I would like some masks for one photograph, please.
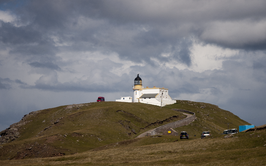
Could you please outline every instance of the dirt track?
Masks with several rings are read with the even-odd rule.
[[[195,113],[191,112],[189,112],[194,114],[184,113],[184,112],[188,112],[190,111],[182,110],[177,110],[175,111],[179,111],[183,112],[184,115],[188,116],[184,119],[177,121],[164,125],[158,127],[145,132],[136,137],[137,138],[141,138],[146,136],[157,135],[161,133],[165,130],[169,130],[169,129],[183,126],[187,125],[193,122],[196,118]]]

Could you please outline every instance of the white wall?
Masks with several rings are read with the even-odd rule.
[[[130,96],[126,97],[121,97],[121,99],[118,99],[115,101],[120,102],[132,102],[132,97]]]
[[[160,106],[164,106],[169,104],[173,104],[177,102],[171,98],[168,93],[168,90],[164,89],[156,88],[157,89],[150,88],[152,89],[143,89],[142,91],[138,90],[133,91],[134,95],[133,101],[136,102],[144,103],[149,104]],[[159,94],[154,98],[149,99],[147,98],[145,99],[141,98],[140,100],[139,96],[140,97],[144,94],[155,94],[155,93]]]

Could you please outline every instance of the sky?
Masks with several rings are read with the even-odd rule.
[[[114,101],[124,96],[133,96],[132,86],[138,73],[142,79],[143,86],[168,88],[171,99],[211,103],[231,112],[248,122],[257,126],[266,124],[266,0],[217,0],[213,1],[205,0],[92,0],[0,0],[0,132],[19,120],[26,114],[33,111],[65,105],[95,102],[98,96],[104,96],[107,101]]]

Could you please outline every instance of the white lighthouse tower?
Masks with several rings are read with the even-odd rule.
[[[142,95],[141,92],[143,88],[142,85],[142,80],[139,76],[139,74],[137,74],[137,76],[134,80],[134,84],[133,91],[134,95],[133,93],[133,102],[140,102],[139,99],[140,96]]]

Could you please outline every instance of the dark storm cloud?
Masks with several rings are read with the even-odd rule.
[[[202,37],[203,41],[209,44],[214,44],[225,48],[238,49],[242,49],[248,51],[266,50],[266,38],[265,40],[257,41],[252,41],[250,42],[247,37],[243,39],[242,38],[242,37],[237,41],[234,42],[230,41],[230,39],[228,38],[233,37],[228,35],[224,37],[227,37],[228,39],[229,40],[220,39],[218,39],[213,36],[208,38]],[[266,33],[266,30],[262,30],[264,31],[258,32],[261,33],[262,35]],[[245,36],[245,32],[243,32],[242,35]],[[218,29],[216,33],[219,34],[220,32],[219,33]],[[266,25],[265,23],[265,27],[266,29]],[[227,30],[230,31],[230,30],[231,29]],[[244,41],[245,40],[247,41]]]
[[[39,30],[34,28],[34,25],[20,26],[18,27],[13,24],[9,23],[1,22],[0,31],[0,41],[4,44],[11,47],[13,52],[17,52],[23,55],[32,54],[36,55],[45,53],[50,54],[55,50],[54,42],[48,37],[47,36],[47,31],[43,31],[43,32]]]
[[[8,89],[10,86],[8,84],[4,83],[3,84],[1,80],[0,82],[0,89]]]
[[[0,78],[0,89],[10,89],[11,87],[11,85],[12,81],[8,78]]]
[[[13,47],[13,51],[23,54],[41,55],[45,57],[54,55],[57,51],[57,45],[52,39],[54,36],[59,42],[72,43],[68,46],[60,47],[62,49],[68,49],[78,51],[90,51],[94,50],[104,52],[116,52],[121,58],[139,62],[143,61],[153,64],[151,57],[155,58],[164,63],[172,59],[160,56],[170,48],[170,53],[174,59],[189,66],[191,63],[190,51],[191,43],[189,37],[194,36],[207,43],[219,45],[223,47],[249,49],[264,49],[266,37],[258,41],[250,40],[244,31],[239,30],[231,35],[237,34],[235,39],[230,41],[230,37],[222,34],[221,31],[230,31],[237,23],[242,21],[245,27],[245,19],[253,20],[251,22],[261,21],[264,17],[266,13],[262,5],[266,6],[264,1],[256,1],[257,3],[230,2],[218,1],[213,2],[201,1],[148,1],[122,1],[118,0],[110,1],[87,1],[79,0],[74,2],[69,0],[63,1],[29,1],[16,10],[21,22],[25,22],[25,26],[13,27],[7,22],[1,28],[1,41],[7,43],[23,43],[23,45]],[[251,29],[250,34],[255,30],[259,33],[263,33],[264,22],[262,21],[257,29]],[[238,42],[243,40],[244,38],[245,42]],[[83,22],[79,20],[84,18]]]
[[[11,23],[7,23],[1,22],[1,25],[0,30],[1,28],[0,35],[0,39],[3,43],[8,44],[16,45],[19,44],[31,44],[35,42],[37,42],[42,39],[40,33],[31,29],[31,27],[16,27],[12,24]]]
[[[15,55],[13,54],[17,55],[21,59],[25,58],[28,60],[49,60],[53,59],[57,49],[54,45],[53,41],[52,41],[43,34],[46,34],[39,31],[40,30],[35,30],[32,25],[22,26],[18,27],[14,25],[14,24],[1,22],[0,31],[0,39],[2,47],[9,48],[9,53]]]
[[[178,21],[183,24],[189,22],[206,22],[210,20],[239,20],[245,18],[263,19],[266,12],[264,11],[266,2],[262,0],[254,1],[256,2],[238,1],[209,1],[205,0],[195,1],[191,0],[169,1],[155,1],[151,0],[137,1],[132,1],[116,0],[112,1],[102,1],[97,5],[92,6],[102,10],[97,10],[97,14],[105,18],[107,17],[116,20],[120,20],[121,22],[125,22],[129,21],[145,23],[156,23],[160,24],[165,23],[170,23],[176,25],[181,25],[174,21]]]
[[[41,62],[43,63],[37,62],[32,62],[28,64],[30,65],[30,66],[38,68],[46,68],[54,70],[61,70],[59,66],[53,63],[49,62]]]
[[[94,9],[86,14],[99,18],[109,20],[110,23],[120,24],[124,25],[126,24],[149,25],[154,28],[159,25],[165,28],[169,27],[177,29],[176,33],[172,33],[172,36],[187,36],[188,34],[196,36],[207,43],[211,43],[230,48],[253,49],[265,49],[264,45],[266,39],[265,35],[261,40],[253,40],[254,36],[256,38],[257,34],[265,34],[266,27],[265,18],[266,12],[265,10],[266,2],[261,0],[256,1],[256,3],[252,2],[234,1],[212,1],[214,2],[206,1],[156,1],[156,2],[147,0],[145,1],[126,1],[116,0],[114,1],[100,1],[91,5]],[[185,30],[181,31],[182,27],[186,27]],[[229,33],[225,36],[223,32]],[[148,37],[143,34],[143,38]],[[250,25],[254,24],[255,28]],[[233,36],[234,40],[230,40]],[[247,20],[249,23],[245,23]]]
[[[96,50],[105,52],[105,51],[118,53],[120,57],[136,61],[142,61],[151,62],[149,57],[155,57],[164,61],[167,59],[161,57],[160,55],[166,47],[178,47],[177,44],[183,39],[177,38],[173,40],[174,37],[165,36],[161,30],[152,28],[146,32],[137,32],[137,28],[143,24],[126,17],[125,19],[130,20],[126,24],[109,16],[104,16],[104,10],[108,10],[105,1],[101,2],[93,1],[78,1],[81,3],[73,3],[73,1],[47,1],[43,2],[29,1],[28,6],[17,11],[20,15],[21,20],[22,20],[28,24],[24,26],[17,27],[13,26],[9,27],[10,23],[0,28],[10,30],[1,35],[4,42],[24,44],[13,48],[12,52],[17,52],[23,54],[31,54],[35,55],[42,54],[42,56],[55,54],[55,43],[46,37],[55,36],[60,40],[67,42],[74,42],[72,49],[76,46],[78,50]],[[82,30],[78,29],[74,30],[77,23],[77,19],[81,16],[88,18],[103,20],[105,26],[103,29],[102,24],[91,28],[91,25],[87,25]],[[175,50],[175,57],[182,62],[186,64],[190,64],[190,58],[186,50],[182,49],[179,56]],[[121,29],[121,35],[119,32],[115,32],[117,27]],[[132,10],[133,13],[138,11]],[[35,42],[35,45],[31,45]]]
[[[254,69],[258,70],[262,69],[265,73],[266,71],[266,59],[262,59],[264,60],[261,59],[260,60],[256,60],[252,63],[254,64],[252,65]]]
[[[27,89],[35,89],[48,91],[59,92],[69,92],[73,91],[80,92],[97,92],[110,93],[115,92],[128,91],[130,87],[124,85],[126,81],[121,84],[119,82],[120,78],[118,79],[116,83],[90,83],[89,80],[76,82],[72,82],[62,83],[61,82],[51,83],[47,82],[49,83],[44,82],[41,80],[36,81],[35,85],[31,85],[21,86],[22,88]],[[116,85],[120,85],[118,87],[114,86]]]
[[[0,89],[10,89],[12,88],[14,84],[22,86],[26,85],[26,83],[25,83],[20,80],[16,79],[17,80],[12,80],[8,78],[1,78],[0,76]]]
[[[176,46],[172,46],[172,51],[171,53],[173,54],[175,59],[187,65],[188,66],[192,65],[191,64],[191,59],[190,55],[191,53],[190,48],[192,44],[192,42],[188,40],[182,40],[178,46],[180,48],[176,48]]]
[[[28,4],[15,11],[20,15],[20,20],[30,24],[35,26],[35,28],[46,32],[52,29],[55,30],[61,30],[68,24],[65,24],[69,21],[68,18],[70,18],[75,13],[74,4],[77,4],[73,1],[60,1],[62,0],[56,1],[50,1],[52,0],[44,1],[37,1],[31,0],[26,2]]]
[[[112,87],[112,85],[106,85],[92,84],[74,83],[59,83],[55,85],[46,84],[44,83],[39,82],[32,86],[28,86],[27,88],[35,89],[52,91],[57,92],[77,91],[84,92],[103,92],[107,93],[112,92],[117,92],[121,90],[120,88],[115,89],[117,88]]]
[[[60,69],[54,65],[52,65],[53,61],[54,61],[57,59],[55,55],[57,52],[58,51],[56,47],[50,43],[46,41],[38,41],[38,43],[30,44],[20,44],[16,46],[13,46],[9,53],[14,55],[18,57],[20,59],[25,59],[22,61],[24,61],[34,67],[37,67],[35,62],[37,61],[41,62],[39,63],[44,65],[42,65],[43,68],[46,64],[46,67],[49,67],[48,63],[49,64],[50,64],[51,69]]]
[[[74,2],[69,0],[61,1],[48,1],[27,1],[13,12],[18,16],[16,22],[17,26],[13,23],[1,23],[0,32],[0,38],[2,43],[6,45],[12,45],[9,52],[16,55],[20,58],[25,57],[24,61],[32,67],[37,68],[49,69],[57,71],[62,70],[61,62],[56,58],[56,54],[62,51],[73,51],[73,56],[77,56],[78,52],[91,51],[98,51],[105,54],[116,53],[123,59],[130,60],[136,62],[144,62],[156,66],[152,58],[156,59],[162,63],[174,61],[180,62],[188,66],[191,66],[191,55],[192,37],[197,38],[203,42],[219,45],[223,47],[247,49],[263,49],[265,42],[263,36],[260,40],[256,40],[254,36],[264,32],[264,17],[266,13],[263,7],[265,1],[247,2],[245,3],[241,2],[217,1],[213,2],[205,1],[148,1],[122,1],[118,0],[110,1],[89,1],[79,0]],[[244,30],[239,28],[238,22],[244,26],[249,26],[255,23],[257,28],[253,29],[249,27],[251,40]],[[232,39],[223,34],[225,32],[237,36]],[[39,86],[48,89],[53,87],[41,85]],[[68,86],[63,86],[72,89],[79,89]],[[258,30],[256,34],[251,30]],[[168,56],[162,56],[162,54],[168,54]]]
[[[20,80],[16,79],[14,82],[20,85],[28,85],[25,83]]]
[[[1,0],[0,3],[0,10],[14,10],[23,6],[26,5],[27,0]]]

